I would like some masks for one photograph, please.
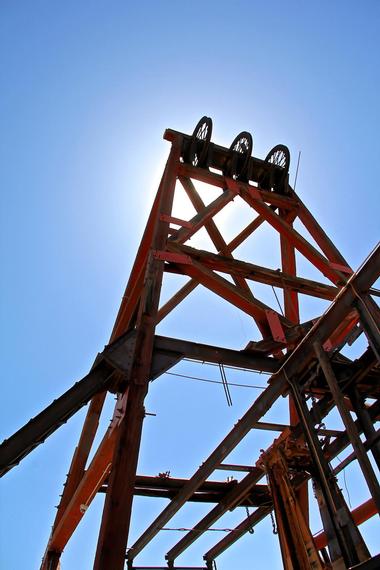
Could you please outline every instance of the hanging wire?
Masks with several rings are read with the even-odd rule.
[[[294,186],[294,191],[296,188],[296,186],[298,174],[300,161],[301,155],[301,151],[299,151],[298,155],[298,159],[297,164],[295,177]]]
[[[227,533],[234,532],[238,532],[237,529],[229,528],[215,528],[199,529],[195,528],[177,527],[162,527],[161,530],[164,531],[170,531],[191,532],[197,532],[201,534],[204,532],[223,532]]]
[[[227,404],[230,408],[232,405],[232,400],[226,375],[223,364],[219,362],[219,368],[222,380],[222,382],[224,390],[226,396]]]
[[[253,525],[250,525],[249,529],[248,527],[248,531],[250,534],[254,534],[254,530]],[[249,509],[247,505],[246,508],[245,506],[246,510],[247,517],[249,520],[250,514]]]
[[[228,369],[255,374],[260,374],[271,376],[273,372],[267,372],[259,370],[250,369],[242,367],[229,365],[224,365],[225,369]],[[210,366],[214,366],[218,367],[219,365],[218,363],[210,362],[208,362],[201,360],[186,357],[181,360],[186,361],[192,363],[198,363],[204,365]],[[230,385],[232,385],[231,382]]]
[[[271,286],[275,297],[279,307],[280,311],[282,315],[283,317],[284,315],[284,313],[281,305],[278,298],[277,294],[273,285]]]
[[[350,508],[351,510],[352,508],[351,502],[350,498],[350,495],[347,484],[346,477],[346,472],[345,470],[347,466],[343,468],[343,479],[345,488],[347,495],[348,501]],[[336,456],[340,463],[342,463],[342,461],[338,455]]]
[[[164,374],[181,378],[189,379],[191,380],[209,383],[218,384],[223,384],[223,382],[222,381],[214,380],[198,377],[182,374],[170,372],[165,372]],[[229,386],[232,386],[245,388],[265,390],[267,388],[265,387],[256,385],[246,384],[242,384],[229,382]]]
[[[273,511],[271,511],[270,514],[272,524],[272,528],[273,534],[277,535],[278,533],[278,532],[275,521],[273,513]]]

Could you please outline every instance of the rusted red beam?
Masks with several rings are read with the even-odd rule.
[[[110,477],[104,508],[94,565],[94,570],[123,570],[125,562],[125,553],[127,545],[139,449],[144,415],[144,400],[147,392],[153,348],[154,336],[163,272],[164,262],[151,255],[147,265],[144,290],[141,300],[136,330],[136,341],[128,392],[128,397],[125,414],[121,421],[117,436]],[[173,145],[162,180],[162,195],[158,205],[158,215],[171,216],[177,172],[181,150],[180,146]],[[154,251],[165,251],[168,235],[169,223],[160,219],[155,226],[150,248]]]
[[[196,524],[194,525],[192,530],[187,533],[183,538],[168,551],[166,558],[170,564],[187,548],[218,520],[228,510],[230,510],[237,506],[243,497],[247,495],[251,490],[264,475],[263,469],[255,468],[250,472],[233,488],[226,495],[219,503]]]
[[[197,214],[190,220],[191,228],[181,228],[172,234],[170,240],[180,243],[184,243],[203,227],[219,212],[229,203],[234,199],[235,193],[231,190],[226,190],[213,201],[205,207],[202,211]]]
[[[268,387],[258,398],[232,430],[202,465],[179,493],[151,524],[139,538],[128,552],[128,559],[132,561],[182,506],[193,493],[245,436],[252,427],[270,408],[287,387],[286,378],[301,374],[315,356],[313,346],[314,341],[324,342],[333,332],[342,319],[351,309],[352,304],[358,291],[368,290],[380,275],[380,244],[359,270],[350,279],[329,308],[290,355],[280,369],[272,378]]]
[[[223,347],[203,344],[185,340],[156,335],[154,341],[154,349],[153,364],[151,372],[152,378],[155,373],[155,362],[160,354],[178,355],[179,358],[187,358],[202,361],[200,362],[221,363],[228,366],[232,366],[272,373],[278,370],[280,366],[280,361],[271,357],[263,356],[261,352],[249,351],[242,351],[230,349]]]
[[[301,200],[299,196],[295,194],[294,190],[292,190],[292,194],[298,203],[297,214],[303,224],[327,258],[333,262],[349,269],[348,274],[352,271],[348,263],[327,235],[314,217]]]
[[[282,369],[290,377],[296,374],[300,375],[314,357],[313,343],[318,342],[324,344],[327,339],[329,339],[347,315],[351,313],[351,309],[358,293],[368,290],[378,278],[380,274],[380,244],[379,244],[358,271],[351,276],[344,288],[340,291],[335,300],[323,315],[318,319],[313,327],[284,363]]]
[[[285,235],[281,233],[280,238],[281,263],[282,271],[296,279],[297,276],[296,259],[296,254],[294,246]],[[298,292],[287,285],[283,286],[284,314],[289,320],[296,325],[300,323],[300,318]],[[304,517],[305,521],[309,521],[309,502],[308,485],[306,481],[295,491],[297,499]],[[292,427],[300,421],[293,398],[289,394],[289,420]],[[287,222],[293,230],[293,224],[295,217],[294,213],[289,213],[279,208],[279,216]]]
[[[330,261],[326,258],[315,248],[308,242],[288,223],[277,214],[263,201],[261,196],[254,187],[246,188],[230,179],[228,183],[231,188],[239,188],[241,197],[271,224],[280,234],[285,236],[289,242],[329,279],[336,285],[345,283],[347,279],[344,274],[331,266]]]
[[[161,183],[153,204],[139,248],[121,304],[118,312],[110,339],[110,343],[126,331],[135,311],[142,288],[142,280],[144,273],[150,245],[158,214],[158,206],[160,202],[162,193],[162,183]],[[106,392],[95,395],[90,404],[84,423],[79,441],[72,460],[68,476],[53,527],[57,524],[80,481],[83,476],[85,468],[97,430],[100,416],[106,396]]]
[[[197,214],[201,214],[205,210],[206,206],[197,191],[191,179],[179,176],[179,180],[187,194]],[[204,226],[216,248],[218,252],[227,253],[231,253],[213,218],[209,218],[205,223]]]
[[[194,261],[188,265],[181,265],[183,273],[195,279],[200,283],[224,299],[237,307],[247,314],[252,316],[255,320],[260,330],[264,337],[271,336],[267,318],[266,311],[272,309],[257,299],[253,298],[221,276],[208,269],[201,263]],[[289,326],[289,322],[279,314],[279,319],[283,326]]]
[[[265,219],[264,217],[259,215],[251,222],[234,238],[229,242],[228,247],[232,253],[238,247],[250,236],[264,223]]]
[[[280,288],[285,291],[297,293],[298,292],[308,295],[332,301],[339,292],[340,288],[304,278],[298,277],[291,273],[267,268],[250,263],[225,257],[208,251],[199,250],[186,245],[173,244],[169,243],[168,246],[170,250],[181,252],[192,258],[201,262],[202,264],[215,271],[223,272],[232,275],[240,275],[248,279]],[[299,319],[295,318],[298,307],[298,301],[294,306],[292,302],[293,312],[289,314],[294,320],[285,314],[286,318],[291,322],[298,323]]]
[[[206,553],[203,558],[207,561],[210,562],[214,560],[228,548],[238,540],[245,534],[251,530],[271,512],[273,506],[261,506],[240,523],[233,531],[228,534],[208,551]]]
[[[231,481],[205,481],[189,499],[190,502],[201,502],[218,503],[221,501],[225,502],[233,490],[236,498],[239,494],[237,506],[258,506],[271,500],[267,485],[260,485],[254,484],[250,486],[250,490],[246,485],[244,493],[235,490],[240,484],[235,480]],[[158,476],[157,477],[136,475],[134,494],[138,496],[159,497],[172,499],[179,490],[187,483],[187,479],[174,478],[170,476]],[[104,484],[99,490],[99,492],[106,492],[108,484]]]
[[[168,301],[161,307],[158,313],[158,323],[166,316],[199,285],[195,279],[192,279],[187,283]],[[258,216],[227,245],[230,251],[233,252],[240,245],[264,222],[264,217]]]
[[[5,473],[20,462],[30,452],[70,418],[73,414],[85,405],[98,392],[107,388],[115,369],[107,363],[103,362],[94,368],[90,373],[55,400],[41,412],[0,445],[0,476]]]
[[[180,303],[197,287],[199,283],[194,279],[189,279],[189,281],[180,289],[159,309],[157,317],[157,324],[162,320]]]
[[[280,378],[279,381],[269,385],[267,389],[257,398],[255,402],[238,422],[230,432],[194,474],[188,482],[177,495],[157,517],[133,545],[129,550],[127,556],[129,560],[133,560],[161,529],[187,501],[188,499],[211,474],[215,469],[227,456],[247,434],[255,423],[266,413],[277,399],[282,393],[286,386],[285,380]]]
[[[217,251],[230,258],[232,258],[232,253],[212,218],[204,225],[206,230]],[[206,207],[198,193],[192,181],[188,178],[180,177],[179,179],[194,207],[197,212],[201,213]],[[247,283],[244,278],[238,275],[234,275],[233,279],[236,285],[241,288],[252,297],[253,297],[252,293]]]
[[[61,519],[68,505],[80,483],[84,475],[86,466],[92,445],[98,428],[100,412],[102,408],[107,392],[103,392],[93,397],[90,404],[83,427],[77,448],[75,450],[65,486],[53,525],[54,530]]]
[[[224,176],[207,170],[194,167],[188,164],[181,164],[178,175],[200,181],[222,189],[226,189],[226,182],[228,179]],[[256,186],[252,186],[247,183],[239,182],[239,187],[247,189],[254,188],[258,193],[263,201],[274,206],[289,210],[297,210],[298,204],[294,198],[277,193],[261,189]]]
[[[117,426],[114,427],[108,431],[104,437],[89,466],[56,525],[53,529],[42,566],[42,568],[48,570],[45,565],[48,553],[51,552],[61,553],[62,552],[95,496],[109,474],[111,468],[111,464],[117,431]]]
[[[287,237],[281,234],[280,239],[281,258],[282,272],[296,279],[297,277],[296,262],[295,249]],[[284,304],[284,314],[293,324],[299,324],[300,321],[298,296],[297,291],[285,284],[283,292]],[[288,219],[286,216],[286,212],[280,210],[280,216],[287,221],[292,228],[292,219]]]
[[[142,239],[131,272],[120,306],[111,335],[110,342],[114,341],[117,337],[126,332],[130,321],[137,306],[138,299],[142,293],[142,282],[144,278],[149,251],[150,250],[155,229],[160,215],[160,205],[164,191],[165,173],[162,178],[156,195],[152,207]]]
[[[354,450],[370,492],[379,512],[380,510],[380,486],[376,475],[367,454],[363,443],[361,439],[355,423],[345,404],[344,396],[340,388],[330,360],[328,356],[320,344],[316,342],[313,346],[330,390]]]

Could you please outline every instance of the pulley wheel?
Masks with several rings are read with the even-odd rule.
[[[284,169],[286,173],[288,173],[290,162],[290,154],[289,149],[284,145],[281,144],[277,145],[270,151],[265,159],[265,161],[276,165]]]
[[[206,161],[209,144],[211,139],[212,129],[212,119],[209,117],[203,116],[197,124],[193,132],[187,155],[187,162],[191,163],[194,166],[202,167]]]
[[[253,142],[252,135],[248,132],[244,131],[235,137],[230,147],[230,158],[228,161],[225,174],[239,180],[246,180],[249,161],[252,152]]]
[[[272,148],[269,152],[265,159],[265,162],[272,164],[282,170],[280,170],[271,174],[269,183],[270,187],[274,190],[278,192],[283,193],[285,189],[284,186],[289,169],[290,161],[290,154],[289,149],[285,145],[279,144]]]

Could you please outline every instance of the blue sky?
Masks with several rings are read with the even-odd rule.
[[[169,148],[161,136],[166,127],[191,133],[198,119],[205,114],[214,118],[213,141],[228,146],[239,131],[248,130],[254,135],[254,155],[263,158],[271,147],[280,142],[288,144],[292,155],[291,178],[293,182],[298,151],[302,151],[297,191],[353,267],[357,267],[378,241],[379,71],[378,65],[380,10],[378,1],[264,2],[233,1],[177,3],[168,1],[114,2],[3,2],[0,6],[0,65],[2,84],[0,93],[1,261],[1,304],[2,412],[0,420],[0,438],[7,437],[88,371],[97,352],[107,343],[121,297]],[[140,471],[152,475],[170,469],[173,476],[188,476],[205,458],[254,399],[255,391],[233,390],[234,408],[227,409],[220,387],[164,378],[153,385],[147,401],[148,411],[156,412],[162,431],[158,431],[151,416],[146,421]],[[2,480],[0,566],[9,570],[38,568],[83,418],[82,411]],[[193,299],[201,309],[198,321],[190,304],[163,329],[163,333],[239,347],[252,335],[249,321],[227,308],[223,314],[211,294],[199,293]],[[219,570],[252,568],[252,560],[281,568],[268,521],[218,561]],[[63,556],[64,568],[91,568],[102,501],[98,496]],[[252,260],[271,266],[271,234],[264,234],[252,253]],[[148,505],[143,500],[135,503],[137,526],[142,529],[163,505]],[[160,564],[166,550],[177,538],[168,536],[146,556],[145,563]],[[213,535],[189,552],[188,563],[200,563],[203,551],[217,540]],[[241,448],[254,460],[258,443],[252,438]],[[164,445],[155,453],[154,435],[159,433]],[[226,525],[237,523],[243,515],[234,513]],[[200,512],[193,510],[186,521],[196,522]],[[347,485],[356,480],[355,473],[347,472]],[[112,401],[105,412],[105,426],[111,414]],[[191,425],[194,414],[201,419],[196,429]],[[187,457],[182,456],[183,440],[187,445]],[[369,528],[369,542],[374,543],[374,532]],[[213,378],[214,370],[200,372]],[[315,310],[306,306],[304,315]]]

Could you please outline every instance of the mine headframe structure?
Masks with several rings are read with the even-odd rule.
[[[163,136],[172,146],[108,345],[97,357],[90,373],[29,422],[0,446],[0,473],[4,474],[85,404],[90,403],[82,431],[72,462],[41,568],[47,570],[58,568],[61,554],[97,491],[106,495],[94,566],[95,570],[122,570],[126,559],[129,569],[148,568],[136,566],[135,559],[187,501],[214,503],[213,508],[166,553],[167,567],[175,569],[177,558],[228,511],[240,506],[252,506],[256,509],[204,555],[204,565],[210,570],[216,558],[273,511],[285,569],[375,568],[379,559],[371,556],[357,525],[380,512],[380,488],[374,464],[380,469],[380,440],[374,424],[380,418],[380,311],[375,299],[379,292],[373,287],[380,274],[380,245],[355,273],[289,184],[289,150],[282,144],[273,148],[264,160],[252,156],[252,137],[247,131],[239,134],[228,149],[211,142],[212,120],[203,116],[191,136],[169,129]],[[178,479],[161,474],[158,478],[136,474],[144,414],[144,401],[150,383],[185,358],[271,373],[267,386],[233,428],[188,480]],[[156,335],[156,325],[170,313],[200,284],[253,318],[262,337],[239,350]],[[236,259],[232,253],[264,223],[269,223],[280,235],[281,270],[275,270]],[[278,430],[279,435],[252,465],[226,465],[225,459],[252,429]],[[128,542],[133,495],[168,498],[168,504],[132,546]],[[339,471],[356,459],[370,492],[368,501],[351,512],[335,479]],[[251,222],[227,243],[213,218],[236,198],[256,213]],[[118,394],[113,419],[90,463],[88,459],[107,392]],[[300,323],[299,293],[331,301],[329,308],[315,321]],[[284,312],[275,311],[254,295],[248,283],[257,282],[283,290]],[[171,205],[179,181],[197,213],[189,220],[174,218]],[[260,420],[280,397],[289,395],[289,425],[269,424]],[[314,537],[309,528],[307,482],[312,479],[324,530]],[[188,276],[188,282],[165,303],[160,305],[161,286],[165,272]],[[296,272],[296,250],[304,256],[331,284],[302,278]],[[354,361],[342,355],[341,349],[364,332],[368,340],[368,348]],[[187,244],[190,238],[204,227],[216,252],[200,250]],[[239,481],[213,481],[208,478],[217,470],[230,469],[246,472]],[[324,429],[323,420],[334,407],[339,411],[345,431]],[[196,187],[198,181],[219,189],[220,194],[206,205]],[[329,462],[350,444],[353,451],[334,470]],[[298,218],[316,245],[302,236],[293,225]]]

